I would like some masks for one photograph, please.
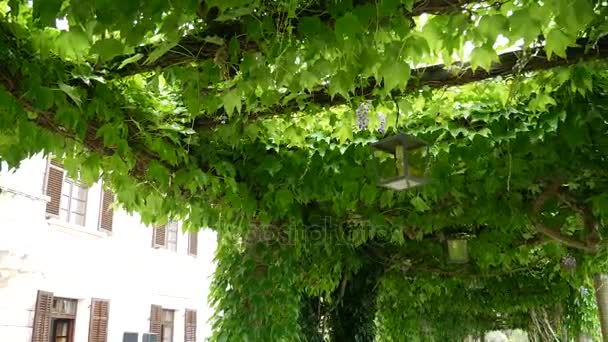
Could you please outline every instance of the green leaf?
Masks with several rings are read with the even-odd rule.
[[[592,2],[588,0],[555,0],[559,14],[555,19],[557,26],[569,35],[576,36],[578,32],[585,30],[587,26],[591,23],[595,15]]]
[[[318,77],[313,73],[307,70],[304,70],[300,75],[300,83],[302,87],[308,90],[312,90],[320,81]]]
[[[329,87],[329,93],[332,98],[337,94],[341,95],[345,98],[349,98],[349,92],[353,87],[353,80],[345,71],[340,71],[331,79]]]
[[[251,141],[255,141],[259,135],[260,134],[260,130],[257,126],[253,124],[250,124],[245,127],[245,134]]]
[[[138,53],[124,60],[123,60],[118,68],[118,70],[122,69],[124,67],[129,64],[134,63],[138,61],[144,57],[144,55],[140,53]]]
[[[60,82],[58,86],[59,86],[59,89],[69,96],[75,103],[78,107],[80,107],[82,102],[76,88],[66,84]]]
[[[409,35],[412,29],[410,25],[410,19],[406,17],[399,16],[393,20],[397,21],[394,24],[394,31],[403,39],[407,38]]]
[[[509,17],[510,25],[510,30],[509,37],[510,41],[516,41],[521,38],[523,38],[525,43],[531,42],[537,39],[537,38],[541,32],[541,23],[532,16],[531,17],[529,9],[525,8],[520,10],[516,11]]]
[[[408,12],[412,12],[415,1],[416,0],[401,0],[404,6]]]
[[[415,196],[417,197],[413,197],[410,202],[414,207],[417,211],[423,212],[426,211],[430,209],[429,205],[419,196]]]
[[[499,60],[497,54],[490,44],[486,44],[480,47],[476,47],[471,53],[471,66],[474,71],[479,67],[481,67],[487,71],[489,71],[493,62],[498,62]]]
[[[404,234],[404,232],[400,229],[396,229],[392,232],[391,237],[391,242],[393,242],[399,245],[403,245],[405,241]]]
[[[546,111],[548,105],[556,105],[555,101],[552,97],[545,93],[541,93],[539,94],[538,94],[531,100],[529,104],[529,108],[533,110],[533,111],[542,112]]]
[[[233,20],[242,16],[246,16],[251,14],[252,12],[252,8],[250,7],[241,7],[243,8],[238,8],[236,9],[223,12],[223,14],[217,17],[215,20],[221,22],[231,20]]]
[[[299,30],[303,35],[311,37],[321,34],[323,31],[323,25],[319,17],[305,17],[300,20],[299,26]]]
[[[144,64],[152,64],[170,50],[178,44],[174,42],[165,42],[160,46],[153,50],[149,55]]]
[[[224,109],[229,116],[233,113],[235,109],[240,113],[242,104],[241,97],[236,89],[232,89],[222,95],[222,101]]]
[[[53,89],[45,87],[40,87],[34,94],[36,100],[35,104],[36,108],[40,109],[44,111],[52,107],[54,103],[54,93]]]
[[[353,128],[348,125],[343,125],[338,128],[336,132],[334,133],[339,140],[341,144],[344,144],[349,141],[352,141],[353,137]]]
[[[599,194],[601,195],[593,196],[591,199],[592,207],[597,216],[605,218],[608,218],[608,194]]]
[[[377,6],[379,14],[379,15],[384,16],[389,16],[393,15],[397,11],[401,1],[399,0],[381,0]]]
[[[89,185],[89,186],[99,180],[100,172],[99,168],[100,166],[101,159],[99,155],[90,155],[85,159],[80,168],[80,178],[84,184]]]
[[[225,44],[225,40],[222,38],[216,35],[212,36],[207,36],[202,39],[205,41],[205,42],[220,46],[222,46]]]
[[[229,57],[230,62],[234,64],[238,64],[239,63],[240,53],[240,44],[239,40],[235,37],[232,37],[232,38],[229,43],[228,47],[228,51],[230,58]]]
[[[353,39],[364,30],[357,17],[351,13],[347,13],[342,17],[337,20],[335,26],[335,34],[337,39],[340,40],[344,39],[346,37]]]
[[[293,196],[291,192],[285,189],[281,189],[275,192],[274,200],[276,204],[278,207],[283,209],[284,210],[288,208],[293,202]]]
[[[396,88],[403,90],[406,87],[411,75],[411,70],[409,64],[403,61],[395,61],[388,60],[380,67],[379,72],[380,76],[383,78],[385,90],[389,91]]]
[[[562,58],[566,58],[566,49],[574,43],[575,39],[569,36],[559,29],[555,28],[550,31],[547,35],[545,49],[547,53],[547,56],[550,60],[553,53],[554,54]]]
[[[499,35],[505,33],[508,29],[508,23],[507,18],[501,15],[491,15],[487,16],[483,16],[481,19],[477,28],[480,34],[486,39],[486,43],[493,45]]]
[[[429,45],[429,41],[425,37],[418,34],[412,34],[406,41],[404,48],[404,55],[406,55],[410,58],[416,63],[423,62],[427,56],[431,53],[431,49]]]
[[[374,203],[375,201],[376,195],[378,191],[378,188],[374,185],[367,183],[366,185],[365,183],[361,189],[360,196],[360,198],[365,204],[370,205]]]
[[[63,0],[33,0],[33,17],[37,19],[40,26],[44,26],[55,27],[55,20],[61,8]]]
[[[110,61],[111,59],[124,53],[124,48],[123,43],[116,39],[113,38],[109,39],[105,39],[98,41],[92,46],[90,50],[90,54],[97,54],[102,62]]]
[[[300,127],[296,125],[291,125],[285,129],[284,132],[283,136],[289,147],[290,146],[297,146],[303,144],[305,140],[305,137],[306,131]]]
[[[10,8],[11,17],[15,18],[16,17],[19,15],[20,7],[20,0],[9,0],[8,3],[8,5]]]
[[[166,167],[163,166],[159,161],[153,161],[149,163],[147,171],[148,173],[155,181],[164,186],[168,186],[170,178],[170,174]]]
[[[57,38],[55,42],[57,47],[57,51],[61,56],[69,58],[80,59],[86,55],[87,50],[90,46],[89,38],[87,34],[80,30],[76,28],[71,28],[70,31],[62,31]]]

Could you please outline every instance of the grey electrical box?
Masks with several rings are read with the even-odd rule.
[[[159,340],[158,335],[154,334],[144,333],[142,336],[142,342],[159,342]]]
[[[123,337],[123,342],[138,342],[139,338],[139,334],[138,333],[130,332],[124,332]]]

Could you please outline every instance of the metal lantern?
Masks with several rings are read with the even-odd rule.
[[[428,167],[429,159],[429,145],[424,141],[418,138],[400,132],[399,134],[386,138],[372,144],[372,154],[378,180],[380,186],[395,190],[404,190],[421,185],[427,182],[426,171]]]
[[[468,245],[467,240],[469,239],[465,236],[454,236],[456,237],[451,237],[447,239],[448,261],[451,263],[459,264],[463,264],[468,262]]]

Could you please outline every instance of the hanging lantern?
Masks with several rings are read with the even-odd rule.
[[[463,235],[461,236],[457,236],[451,237],[447,239],[448,261],[451,263],[459,264],[463,264],[468,262],[468,237]]]
[[[426,170],[428,169],[429,157],[429,146],[425,141],[403,133],[386,138],[372,144],[372,154],[376,171],[379,186],[395,190],[403,190],[425,184],[426,182]]]

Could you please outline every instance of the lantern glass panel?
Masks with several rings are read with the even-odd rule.
[[[450,262],[455,263],[464,263],[468,262],[468,257],[467,240],[460,239],[447,240],[448,246],[448,257]]]
[[[428,160],[428,145],[423,141],[414,137],[403,134],[399,134],[382,140],[372,145],[373,152],[379,179],[379,185],[396,190],[402,190],[420,185],[425,183],[425,173]]]
[[[403,177],[399,177],[401,178],[394,178],[382,181],[380,185],[381,185],[387,188],[399,191],[399,190],[403,190],[421,185],[425,184],[424,183],[423,181],[414,180]]]

